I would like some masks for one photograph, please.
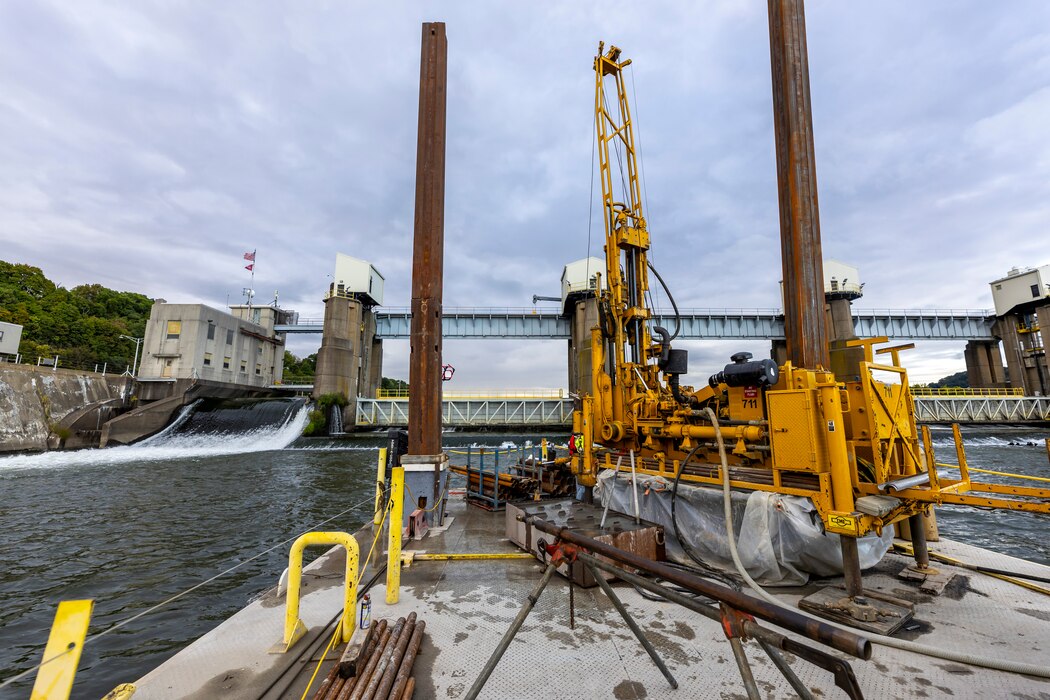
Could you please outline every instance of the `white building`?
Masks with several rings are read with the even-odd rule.
[[[138,380],[143,382],[156,381],[168,382],[180,379],[196,379],[259,387],[270,386],[280,379],[283,371],[284,337],[274,332],[275,325],[288,322],[295,314],[290,311],[269,307],[233,306],[228,313],[199,304],[169,304],[159,299],[153,306],[146,328]]]
[[[0,322],[0,355],[17,355],[23,330],[23,326],[16,324]]]

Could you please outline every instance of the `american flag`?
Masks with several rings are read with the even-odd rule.
[[[255,260],[256,251],[253,251],[244,253],[243,258],[248,261],[254,262]]]

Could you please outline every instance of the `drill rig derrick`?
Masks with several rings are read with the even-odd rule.
[[[860,380],[843,383],[823,367],[777,366],[771,359],[752,361],[748,353],[739,353],[703,387],[679,386],[679,377],[687,372],[687,351],[670,347],[675,335],[650,325],[653,314],[647,303],[650,236],[643,211],[635,133],[622,72],[632,61],[621,59],[621,49],[601,43],[595,60],[595,118],[605,233],[605,290],[598,295],[599,324],[591,330],[592,378],[590,393],[583,392],[573,418],[576,450],[570,462],[580,484],[594,486],[599,468],[609,468],[629,453],[639,472],[700,485],[720,487],[727,471],[731,488],[801,496],[811,500],[827,532],[856,538],[929,510],[933,504],[957,503],[1050,513],[1050,490],[1019,487],[1009,490],[970,481],[957,428],[956,437],[961,479],[949,480],[937,474],[928,431],[918,431],[906,372],[899,364],[899,348],[872,349],[886,338],[850,342],[863,348],[864,359],[856,369]],[[875,363],[874,354],[892,354],[892,364]],[[720,436],[727,448],[724,462],[716,444]]]
[[[660,371],[676,376],[685,372],[686,352],[670,350],[671,335],[660,327],[654,329],[662,338],[655,346],[648,323],[653,315],[644,301],[649,288],[647,251],[651,242],[643,210],[635,136],[623,73],[631,59],[620,61],[621,50],[613,45],[605,53],[603,41],[594,60],[595,79],[595,118],[605,237],[605,290],[598,298],[600,325],[592,330],[592,385],[590,395],[583,398],[584,408],[573,418],[588,447],[598,441],[605,447],[622,452],[640,452],[646,444],[649,452],[658,452],[651,439],[654,429],[658,435],[668,424],[683,421],[674,415],[680,410],[671,393],[674,388],[660,384]],[[578,455],[576,470],[581,483],[593,486],[597,467],[593,451],[587,448]]]

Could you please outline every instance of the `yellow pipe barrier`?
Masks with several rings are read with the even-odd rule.
[[[82,651],[93,608],[93,600],[73,600],[59,602],[49,637],[31,694],[31,700],[65,700],[69,698]]]
[[[303,565],[302,560],[303,550],[309,545],[342,545],[346,550],[345,585],[344,607],[340,623],[343,642],[348,642],[355,628],[355,620],[359,550],[358,543],[352,535],[344,532],[322,531],[305,533],[295,540],[291,548],[289,558],[287,599],[283,643],[281,653],[286,652],[308,631],[299,616],[300,604],[300,589]]]
[[[967,471],[993,475],[1050,483],[1050,478],[1032,476],[1021,474],[996,471],[969,467]],[[935,463],[939,467],[946,467],[958,470],[960,466],[944,463]]]
[[[383,521],[383,496],[385,481],[385,469],[387,461],[387,448],[380,448],[378,461],[376,487],[375,505],[373,522],[375,526],[380,526]]]
[[[391,605],[397,603],[399,598],[403,514],[404,488],[404,467],[394,467],[391,471],[391,491],[388,509],[390,516],[388,528],[389,532],[387,573],[386,584],[386,603]]]
[[[490,553],[416,553],[413,552],[405,554],[412,554],[412,561],[443,561],[466,560],[496,560],[519,559],[534,559],[536,556],[528,552]]]

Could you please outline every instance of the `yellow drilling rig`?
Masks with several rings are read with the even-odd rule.
[[[687,351],[672,347],[677,332],[654,326],[654,310],[647,301],[652,267],[647,259],[650,237],[644,213],[634,127],[625,87],[624,68],[630,64],[613,45],[606,52],[602,43],[594,62],[596,81],[595,112],[605,231],[605,284],[597,286],[598,323],[591,331],[592,380],[589,394],[582,391],[574,419],[575,449],[571,465],[581,485],[594,486],[598,470],[630,455],[640,472],[694,484],[721,486],[725,467],[732,488],[791,494],[811,498],[827,532],[842,534],[847,580],[857,538],[907,518],[917,527],[933,504],[955,504],[1050,513],[1050,490],[971,481],[957,424],[953,426],[960,479],[937,472],[929,429],[918,430],[906,371],[898,354],[909,345],[875,350],[886,338],[851,341],[862,358],[851,372],[858,380],[842,382],[824,367],[780,366],[768,359],[754,361],[741,352],[700,389],[678,384],[687,369]],[[718,437],[725,441],[724,459],[719,454]]]

